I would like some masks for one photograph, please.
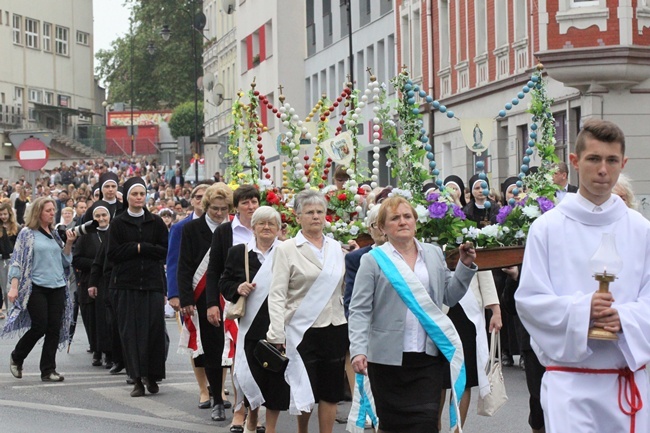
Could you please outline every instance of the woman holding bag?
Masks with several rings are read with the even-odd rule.
[[[264,339],[270,323],[268,307],[268,294],[271,278],[271,272],[275,247],[280,244],[277,237],[281,227],[281,216],[270,206],[261,206],[253,215],[251,224],[255,238],[248,243],[234,246],[229,250],[224,271],[220,280],[219,289],[226,299],[234,303],[243,298],[247,299],[245,313],[240,320],[234,371],[235,385],[237,389],[236,409],[246,400],[249,410],[244,433],[256,433],[259,408],[263,404],[266,408],[266,433],[276,433],[276,426],[280,411],[289,409],[289,387],[285,381],[283,372],[272,372],[264,369],[253,355],[258,341]]]

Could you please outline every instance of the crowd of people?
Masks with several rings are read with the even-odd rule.
[[[513,355],[519,355],[530,394],[529,424],[533,432],[649,431],[650,417],[642,402],[649,393],[644,365],[650,361],[647,281],[648,242],[632,242],[649,238],[650,224],[631,208],[636,204],[629,180],[619,174],[625,163],[625,136],[616,125],[602,121],[586,122],[569,161],[580,176],[580,189],[568,184],[568,166],[562,162],[556,166],[557,206],[532,225],[523,265],[479,272],[473,244],[462,244],[455,272],[448,269],[441,247],[416,239],[417,213],[411,202],[384,187],[371,192],[365,205],[370,241],[367,246],[343,245],[324,234],[329,203],[320,191],[306,190],[296,194],[291,203],[298,227],[295,235],[287,240],[280,213],[263,204],[259,189],[254,185],[226,186],[218,173],[208,182],[192,186],[184,181],[180,167],[166,169],[144,160],[76,162],[40,176],[35,186],[4,181],[5,200],[0,204],[0,253],[7,270],[0,278],[6,315],[3,335],[25,331],[10,355],[10,373],[21,379],[23,363],[39,339],[44,338],[40,367],[43,382],[64,381],[56,368],[56,349],[69,343],[76,310],[80,310],[94,366],[110,368],[111,374],[127,373],[133,398],[156,393],[166,375],[165,362],[169,349],[186,352],[198,386],[198,408],[211,410],[212,420],[225,421],[232,406],[231,432],[275,432],[281,412],[297,415],[297,432],[306,433],[315,405],[320,433],[331,433],[345,390],[372,393],[380,433],[441,432],[441,415],[450,389],[451,428],[464,425],[475,386],[482,398],[491,391],[486,372],[489,333],[499,332],[504,342],[503,366],[514,366]],[[453,200],[478,227],[494,224],[499,207],[517,194],[515,178],[506,179],[498,192],[485,196],[485,180],[474,175],[467,183],[453,174],[443,181]],[[589,261],[603,233],[616,233],[627,247],[620,251],[626,266],[620,275],[626,291],[613,287],[611,294],[593,294]],[[169,341],[165,324],[165,299],[183,324],[179,343]],[[587,339],[590,325],[618,335],[616,343]],[[227,373],[233,371],[234,402],[229,402],[224,385]],[[568,241],[590,246],[580,253],[562,246]],[[334,180],[340,189],[345,181],[346,170],[335,170]],[[368,376],[370,390],[360,390],[361,376]],[[259,407],[266,407],[266,426],[260,422]],[[245,312],[233,315],[244,298]]]

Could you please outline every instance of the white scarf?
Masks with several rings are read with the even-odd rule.
[[[274,253],[275,249],[272,249],[257,273],[253,281],[256,289],[251,292],[246,301],[246,314],[239,321],[239,329],[235,354],[234,373],[234,382],[237,392],[237,400],[235,406],[235,410],[239,410],[244,400],[244,396],[248,401],[252,411],[263,404],[265,400],[259,387],[252,376],[246,355],[244,351],[245,337],[260,309],[260,308],[268,296],[271,280],[271,273]]]
[[[314,396],[306,369],[297,349],[305,333],[312,325],[323,310],[337,288],[343,272],[344,263],[342,254],[339,249],[339,245],[335,241],[325,238],[326,245],[325,258],[322,270],[317,278],[298,307],[291,320],[286,326],[286,353],[289,361],[285,374],[285,379],[290,386],[290,402],[289,413],[296,416],[302,412],[310,412],[315,404]]]

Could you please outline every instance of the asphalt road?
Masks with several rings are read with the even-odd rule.
[[[167,379],[160,384],[160,394],[133,399],[128,395],[133,386],[125,384],[126,375],[111,376],[104,368],[91,366],[91,355],[85,352],[88,346],[83,327],[79,325],[70,352],[57,352],[58,371],[66,377],[63,383],[47,384],[41,382],[38,367],[40,343],[25,361],[23,379],[17,381],[9,372],[9,356],[17,340],[0,340],[0,431],[18,433],[44,432],[49,433],[104,432],[136,433],[143,432],[206,432],[215,433],[228,432],[232,413],[228,411],[228,419],[223,422],[210,421],[210,410],[198,409],[198,391],[187,356],[177,354],[174,349],[179,333],[175,320],[167,319],[167,327],[172,343],[167,363]],[[475,392],[464,432],[496,433],[525,432],[530,430],[527,424],[527,393],[524,374],[520,369],[512,367],[504,371],[509,400],[505,407],[492,418],[476,416],[476,392]],[[295,419],[286,412],[280,416],[278,432],[297,432]],[[310,431],[318,432],[317,418],[315,413],[310,422]],[[335,424],[334,433],[345,433],[345,424]],[[346,414],[349,409],[349,403],[339,405],[339,411]],[[230,380],[226,387],[232,390]]]

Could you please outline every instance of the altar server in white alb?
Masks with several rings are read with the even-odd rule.
[[[578,194],[568,194],[557,207],[538,218],[531,227],[526,245],[521,281],[515,297],[520,318],[531,336],[531,343],[540,360],[547,368],[542,383],[541,397],[547,432],[650,432],[647,371],[644,366],[650,362],[650,230],[650,223],[637,212],[628,208],[612,191],[626,162],[624,134],[616,124],[601,120],[587,120],[577,138],[575,153],[570,155],[571,164],[581,177]],[[608,288],[610,293],[595,293],[598,286],[589,262],[599,247],[604,233],[614,234],[617,252],[624,265]],[[615,333],[618,340],[588,339],[588,330],[591,326]]]

